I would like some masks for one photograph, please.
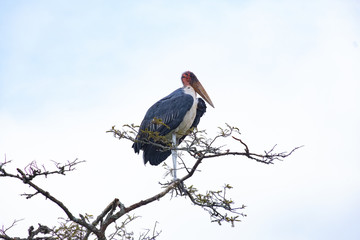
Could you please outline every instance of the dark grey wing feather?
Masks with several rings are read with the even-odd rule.
[[[164,136],[168,134],[177,128],[183,120],[185,115],[190,109],[194,101],[192,96],[184,93],[182,88],[175,91],[166,97],[160,100],[150,107],[145,116],[140,126],[139,132],[136,139],[140,140],[147,137],[143,132],[146,131],[159,132],[159,136]],[[166,159],[170,155],[169,151],[161,151],[160,147],[149,144],[142,143],[138,141],[133,144],[134,151],[138,154],[141,149],[144,151],[144,164],[148,161],[153,165],[157,165]],[[161,119],[165,125],[161,124],[154,124],[154,118]]]
[[[185,115],[190,109],[193,104],[193,96],[183,93],[183,89],[179,89],[174,92],[168,96],[160,100],[151,107],[147,112],[142,123],[141,122],[140,130],[147,130],[155,132],[159,132],[160,136],[165,136],[173,130],[177,128],[183,120]],[[153,123],[154,118],[161,119],[165,125],[157,124]]]

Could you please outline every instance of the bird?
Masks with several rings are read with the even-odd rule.
[[[139,154],[141,149],[143,152],[143,160],[145,165],[148,161],[152,165],[158,165],[164,161],[172,154],[174,168],[173,169],[173,176],[176,180],[176,166],[177,152],[174,150],[166,150],[161,146],[167,146],[164,142],[149,136],[149,132],[158,134],[157,136],[163,137],[175,147],[179,145],[185,138],[189,129],[196,128],[198,125],[207,108],[204,100],[214,108],[214,105],[204,88],[193,72],[187,71],[181,75],[181,79],[183,86],[165,97],[161,99],[151,106],[146,113],[144,118],[141,123],[136,137],[132,147],[135,153]],[[197,97],[198,93],[203,99]]]

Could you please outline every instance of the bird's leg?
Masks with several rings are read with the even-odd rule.
[[[177,152],[174,148],[172,151],[173,167],[173,175],[175,181],[177,179],[176,172],[177,155]],[[172,133],[172,140],[173,146],[175,149],[177,145],[176,137],[176,133],[174,133],[176,132]]]

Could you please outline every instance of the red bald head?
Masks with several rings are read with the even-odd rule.
[[[187,71],[182,74],[181,79],[183,83],[184,86],[190,86],[188,85],[192,86],[193,83],[199,80],[197,78],[192,72],[188,71]]]
[[[214,106],[210,98],[204,88],[199,81],[193,72],[187,71],[183,73],[181,79],[183,83],[184,87],[190,86],[207,102],[213,107],[215,107]]]

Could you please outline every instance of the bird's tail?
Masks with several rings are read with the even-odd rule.
[[[161,147],[155,146],[151,144],[146,144],[143,149],[143,157],[144,163],[145,165],[148,161],[151,165],[158,165],[171,155],[171,150],[163,151],[162,151]]]

